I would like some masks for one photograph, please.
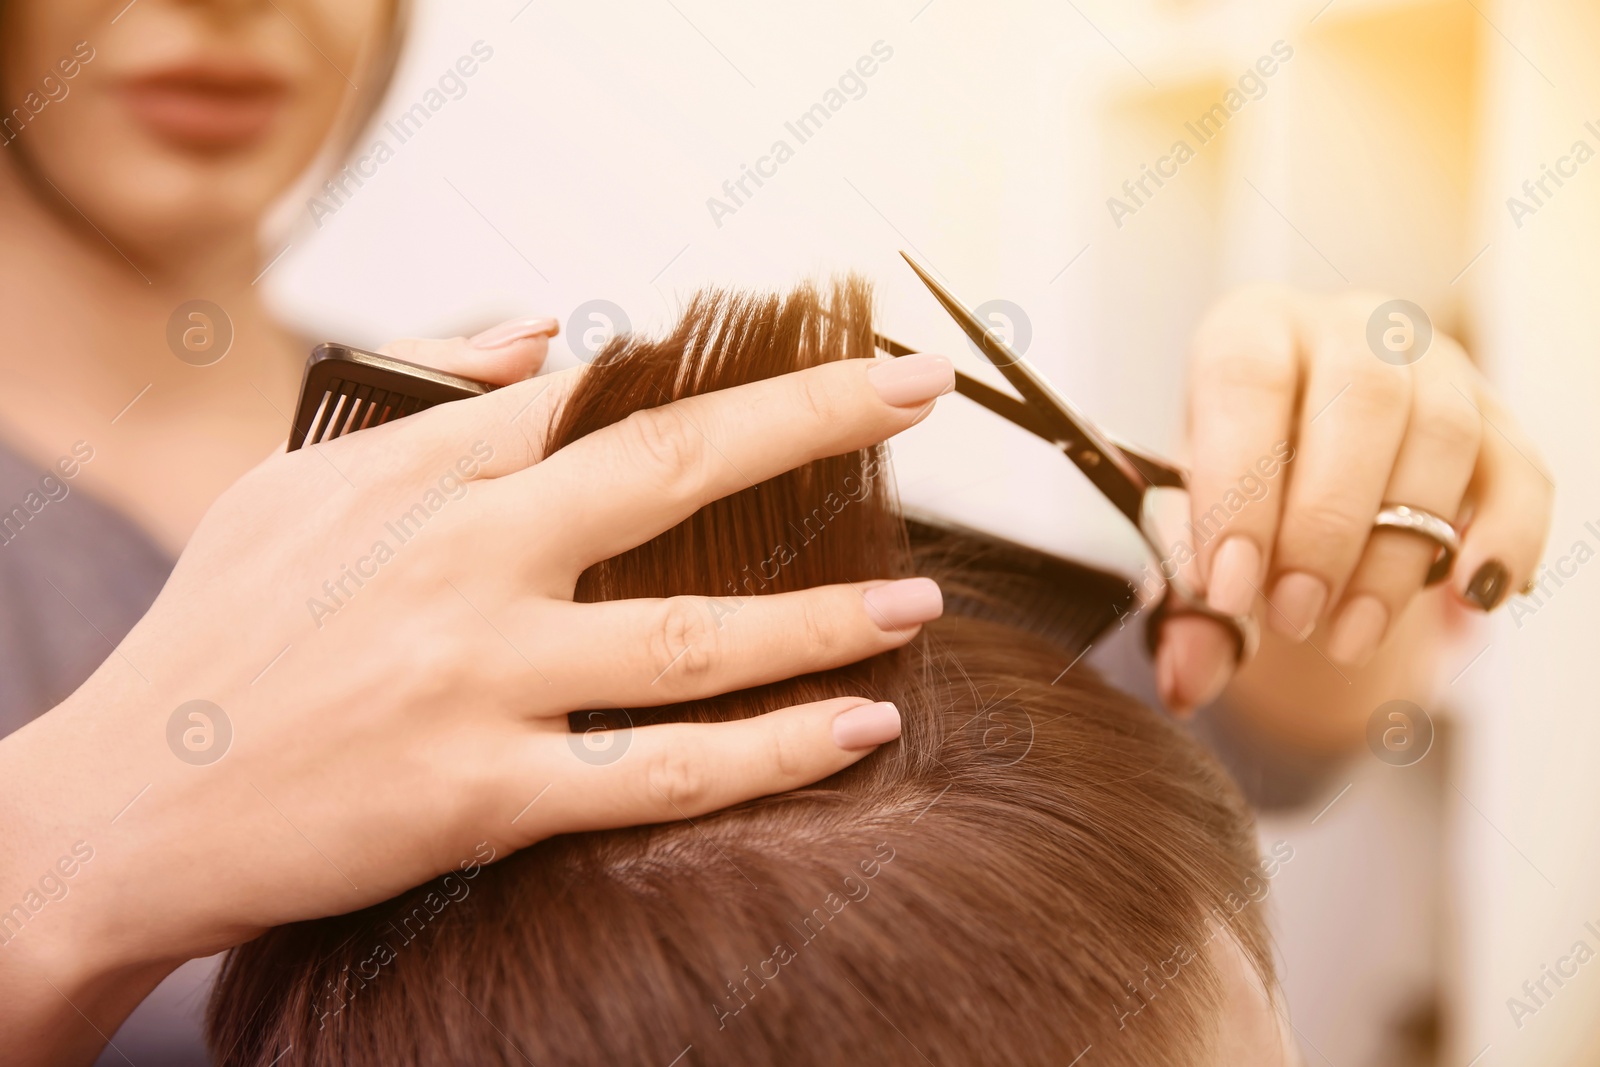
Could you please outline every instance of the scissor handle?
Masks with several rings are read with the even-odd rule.
[[[1031,400],[1014,397],[957,371],[956,391],[1040,438],[1056,444],[1085,472],[1108,499],[1133,523],[1156,558],[1163,558],[1163,540],[1155,533],[1150,507],[1153,489],[1167,488],[1187,490],[1187,474],[1181,467],[1109,437],[1071,409],[1026,362],[988,334],[982,324],[907,256],[907,261],[974,342],[983,344],[986,356]],[[1163,620],[1175,615],[1196,615],[1208,618],[1227,628],[1235,641],[1236,662],[1243,663],[1254,655],[1260,642],[1259,624],[1252,615],[1228,615],[1211,608],[1174,578],[1170,579],[1146,626],[1146,644],[1154,656]],[[1107,458],[1123,466],[1126,484],[1096,480],[1092,469],[1096,465],[1074,450],[1093,453],[1090,459]],[[892,356],[909,355],[914,349],[875,332],[874,345]],[[1083,431],[1072,433],[1073,445],[1063,441],[1062,419]],[[1019,382],[1012,371],[1027,372]],[[997,359],[990,349],[998,348],[1003,359]]]
[[[1253,657],[1258,649],[1260,640],[1259,623],[1253,615],[1230,615],[1214,609],[1176,582],[1169,582],[1161,598],[1147,621],[1145,634],[1147,650],[1153,657],[1158,646],[1161,627],[1167,619],[1182,616],[1199,616],[1211,619],[1228,630],[1235,642],[1235,662],[1242,665]]]

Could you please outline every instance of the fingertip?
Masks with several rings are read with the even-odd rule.
[[[418,365],[498,386],[513,384],[531,378],[543,365],[548,352],[548,335],[532,334],[492,348],[475,347],[473,340],[459,337],[447,340],[403,339],[391,342],[378,350],[382,353]]]
[[[503,322],[479,332],[468,340],[468,344],[475,349],[489,351],[539,338],[547,340],[559,333],[559,321],[549,317],[529,317]]]
[[[1193,712],[1193,708],[1181,700],[1176,681],[1176,654],[1172,643],[1169,639],[1162,642],[1156,654],[1155,667],[1158,697],[1173,717],[1186,720]]]
[[[860,704],[836,715],[830,725],[834,743],[839,749],[849,752],[866,752],[901,736],[902,722],[899,710],[891,701]]]
[[[1487,559],[1467,574],[1458,589],[1459,596],[1467,604],[1484,612],[1491,612],[1502,603],[1511,589],[1511,574],[1505,564],[1497,559]]]
[[[925,577],[914,577],[898,580],[876,583],[862,593],[863,604],[869,617],[879,630],[903,635],[908,640],[921,625],[941,617],[943,610],[942,590],[935,580]]]
[[[1285,574],[1279,579],[1268,599],[1267,622],[1275,631],[1297,644],[1307,640],[1315,628],[1329,597],[1329,587],[1322,579],[1312,574],[1297,571]]]
[[[1258,594],[1262,555],[1254,538],[1242,533],[1227,537],[1212,558],[1207,602],[1210,607],[1225,614],[1240,615],[1250,613]]]
[[[867,380],[884,402],[896,408],[921,408],[955,389],[954,364],[946,357],[930,353],[914,353],[907,356],[876,361],[867,371]]]
[[[451,372],[498,385],[513,384],[530,378],[542,368],[548,355],[549,337],[542,333],[516,339],[492,348],[473,347],[469,342],[458,351],[458,367]]]
[[[1184,715],[1215,700],[1230,681],[1235,667],[1233,637],[1216,621],[1200,616],[1180,616],[1168,619],[1164,626],[1162,651],[1169,657],[1163,700],[1174,713]],[[1158,661],[1158,686],[1162,668]]]
[[[526,317],[497,324],[466,339],[462,353],[465,359],[476,363],[480,379],[502,385],[527,379],[539,371],[547,358],[550,338],[559,335],[560,321],[551,317]]]
[[[1353,598],[1341,610],[1334,623],[1325,654],[1335,662],[1353,668],[1363,667],[1373,658],[1388,628],[1390,617],[1389,609],[1377,596],[1362,594]]]

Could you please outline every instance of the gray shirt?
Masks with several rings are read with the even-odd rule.
[[[64,700],[88,678],[149,608],[171,572],[174,561],[128,518],[81,490],[65,471],[78,469],[67,461],[47,471],[0,443],[0,667],[0,736],[9,734]],[[173,1067],[202,1067],[209,1062],[199,1028],[204,995],[215,962],[197,961],[184,967],[133,1013],[100,1058],[99,1064],[159,1063]]]
[[[87,494],[58,470],[45,471],[0,443],[0,605],[0,736],[7,735],[62,701],[85,681],[148,609],[170,573],[174,561],[126,517]]]

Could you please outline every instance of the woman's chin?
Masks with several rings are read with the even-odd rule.
[[[168,252],[211,242],[231,243],[234,238],[253,238],[265,212],[302,172],[306,164],[290,146],[275,143],[273,138],[256,139],[248,148],[228,150],[179,145],[166,138],[155,138],[137,125],[122,125],[93,138],[77,132],[56,143],[40,137],[30,162],[72,207],[117,245],[132,245],[120,250],[137,259],[133,249]]]

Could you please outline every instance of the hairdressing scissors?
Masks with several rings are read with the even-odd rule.
[[[1241,662],[1253,655],[1259,643],[1259,622],[1251,615],[1230,615],[1213,609],[1184,582],[1179,564],[1157,526],[1156,489],[1188,490],[1188,480],[1184,469],[1111,438],[1063,397],[1035,367],[1017,353],[902,250],[901,255],[974,344],[1020,394],[1020,400],[957,371],[955,391],[1057,447],[1133,525],[1157,560],[1165,585],[1146,629],[1147,646],[1153,651],[1164,619],[1182,615],[1206,616],[1224,626],[1234,638],[1236,657]],[[914,349],[875,333],[876,346],[893,357],[907,355]]]

